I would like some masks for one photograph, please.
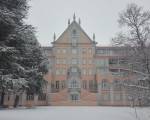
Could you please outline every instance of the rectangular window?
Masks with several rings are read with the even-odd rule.
[[[65,80],[63,80],[62,82],[61,80],[61,86],[63,90],[65,87]]]
[[[77,64],[78,62],[78,60],[76,59],[72,59],[72,64]]]
[[[66,64],[66,59],[62,59],[62,64]]]
[[[61,49],[59,47],[56,51],[58,52],[56,53],[60,53],[61,51]]]
[[[56,69],[56,75],[60,75],[60,70],[58,69]]]
[[[92,48],[87,49],[89,50],[89,54],[92,54]]]
[[[71,94],[71,100],[74,101],[79,100],[79,95],[77,94]]]
[[[83,48],[82,50],[82,54],[85,54],[86,52],[86,48]]]
[[[83,64],[86,64],[86,59],[83,59]]]
[[[26,99],[28,101],[34,100],[34,94],[27,94]]]
[[[92,64],[92,60],[90,58],[89,60],[89,64]]]
[[[62,69],[62,75],[65,75],[66,74],[66,70],[64,69]]]
[[[77,49],[75,48],[72,49],[72,54],[77,54]]]
[[[76,37],[72,37],[72,46],[77,46],[77,38]]]
[[[64,47],[62,50],[63,55],[64,54],[66,53],[66,49]]]
[[[77,72],[77,68],[73,67],[71,70],[71,72]]]
[[[85,80],[83,80],[82,85],[83,89],[87,89],[87,81]]]
[[[60,64],[60,59],[56,59],[56,64]]]
[[[56,81],[56,89],[59,89],[59,81]]]
[[[86,75],[86,69],[83,69],[83,75]]]
[[[92,75],[92,69],[89,69],[89,73],[88,71],[89,75]]]
[[[95,92],[93,93],[97,92],[98,84],[97,86],[97,81],[95,80],[90,80],[89,83],[89,91],[91,92]]]
[[[39,94],[38,96],[38,100],[41,101],[47,100],[46,99],[46,94],[42,93],[44,94]]]

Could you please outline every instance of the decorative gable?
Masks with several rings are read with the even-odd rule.
[[[69,24],[67,28],[56,41],[53,42],[53,44],[62,44],[60,43],[65,44],[73,44],[71,43],[75,44],[77,43],[78,44],[90,44],[90,43],[92,44],[93,42],[90,38],[84,31],[79,24],[75,21],[74,21],[70,24]]]

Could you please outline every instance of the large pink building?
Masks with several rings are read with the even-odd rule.
[[[127,90],[122,86],[121,87],[120,81],[126,81],[131,75],[125,60],[124,58],[126,50],[122,48],[116,47],[103,47],[97,46],[97,41],[96,43],[94,34],[92,39],[88,36],[82,28],[79,20],[79,24],[76,20],[75,15],[72,22],[68,21],[68,27],[57,40],[54,34],[54,40],[52,43],[52,47],[44,47],[45,52],[50,62],[49,69],[49,73],[44,77],[48,82],[48,104],[51,105],[110,105],[129,105]]]

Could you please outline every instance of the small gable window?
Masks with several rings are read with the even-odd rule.
[[[77,35],[77,31],[74,29],[73,28],[72,35],[75,36]]]

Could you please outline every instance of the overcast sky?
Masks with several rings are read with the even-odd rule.
[[[27,23],[31,24],[36,27],[37,31],[37,35],[38,39],[42,46],[50,46],[52,41],[53,41],[53,35],[55,31],[57,38],[58,38],[67,27],[68,25],[68,19],[70,18],[72,22],[74,11],[78,20],[79,16],[81,20],[81,26],[91,39],[94,32],[96,36],[96,41],[102,46],[108,46],[110,43],[111,38],[120,30],[117,22],[118,18],[118,13],[125,9],[127,4],[132,2],[144,7],[145,10],[150,10],[150,0],[32,0],[30,3],[31,9],[30,7]]]

